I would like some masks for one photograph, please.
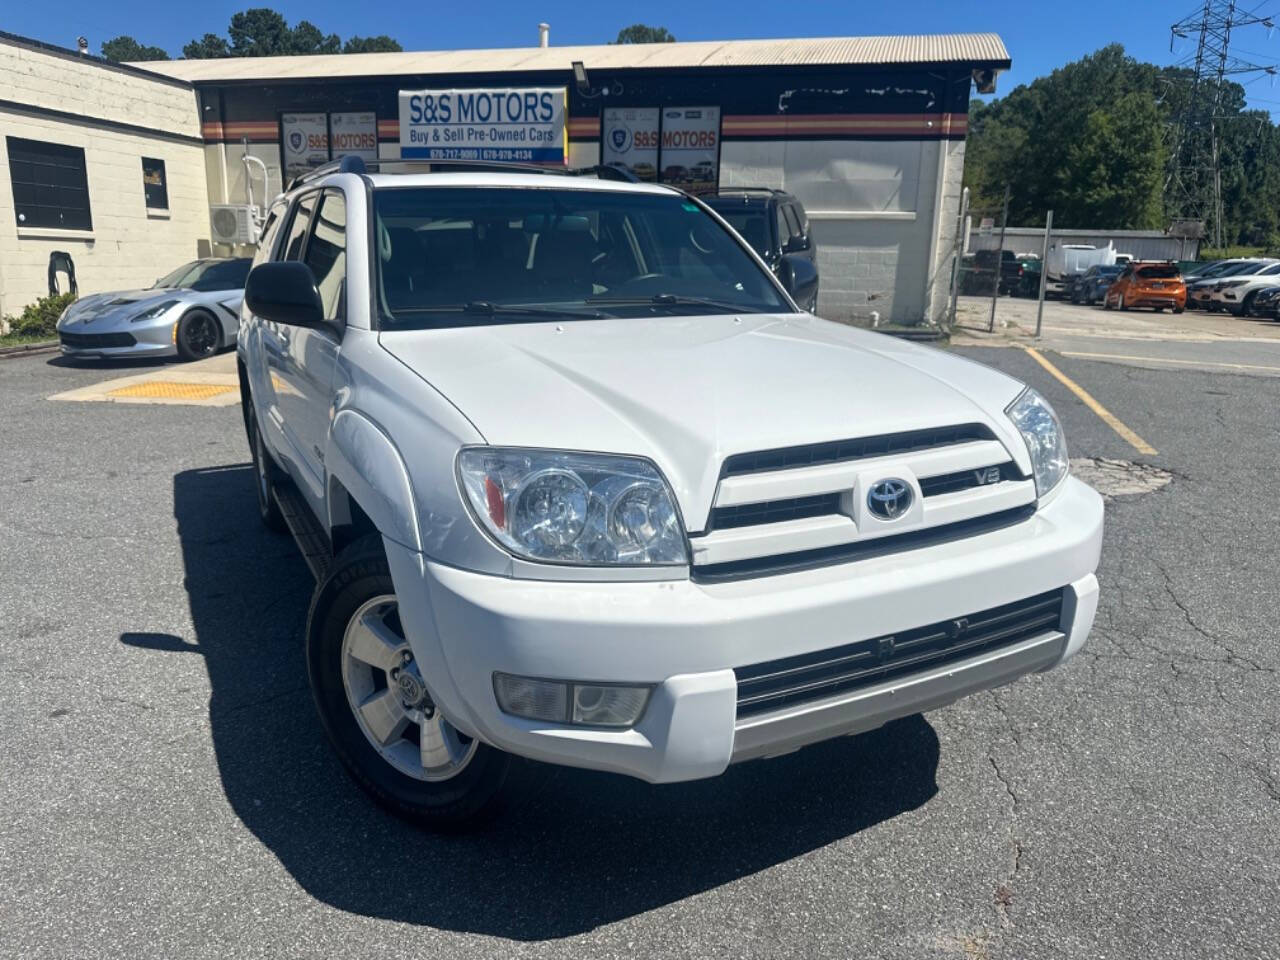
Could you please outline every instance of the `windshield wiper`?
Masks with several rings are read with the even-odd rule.
[[[664,307],[694,306],[704,308],[712,308],[731,313],[750,313],[758,311],[746,305],[708,298],[683,296],[669,293],[662,293],[649,297],[590,297],[585,302],[590,304],[605,305],[640,305]]]
[[[511,304],[498,304],[483,300],[475,300],[460,304],[436,305],[418,307],[402,308],[400,312],[415,313],[457,312],[489,316],[532,316],[577,319],[603,319],[605,315],[597,311],[588,309],[584,310],[568,307],[553,307]]]

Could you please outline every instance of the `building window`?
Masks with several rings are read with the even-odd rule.
[[[6,138],[16,219],[19,227],[35,227],[90,230],[92,226],[84,152],[82,148],[29,140],[10,136]]]
[[[164,160],[144,157],[141,160],[142,164],[144,193],[146,206],[149,210],[169,210]]]

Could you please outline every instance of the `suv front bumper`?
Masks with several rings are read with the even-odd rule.
[[[1014,526],[934,546],[791,574],[714,584],[680,581],[588,583],[501,578],[444,566],[386,540],[403,625],[437,704],[460,730],[513,753],[555,763],[620,772],[659,783],[718,775],[733,761],[780,754],[822,739],[872,729],[894,718],[942,706],[966,695],[1063,662],[1082,646],[1094,619],[1103,515],[1101,497],[1075,478],[1071,478],[1034,516]],[[969,614],[1065,587],[1060,623],[1015,644],[843,693],[739,719],[734,668],[820,651]],[[532,677],[655,685],[646,711],[634,729],[612,730],[531,721],[501,713],[493,693],[494,671]]]

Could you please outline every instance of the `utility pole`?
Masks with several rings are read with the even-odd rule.
[[[1174,129],[1164,192],[1166,213],[1171,218],[1189,218],[1209,221],[1215,246],[1224,246],[1219,137],[1226,77],[1251,73],[1277,74],[1277,68],[1244,61],[1230,55],[1229,48],[1233,30],[1261,24],[1270,30],[1274,25],[1273,18],[1239,10],[1236,0],[1203,0],[1200,10],[1171,25],[1171,52],[1177,39],[1196,40],[1196,52],[1173,64],[1188,71],[1182,104]]]

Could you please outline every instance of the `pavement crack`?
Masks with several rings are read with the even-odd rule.
[[[1010,777],[1004,772],[996,755],[996,744],[992,743],[987,752],[986,757],[996,778],[1003,787],[1010,804],[1008,831],[1010,848],[1010,860],[1004,876],[995,884],[993,894],[993,907],[1002,926],[1008,928],[1015,926],[1010,910],[1014,900],[1014,886],[1022,866],[1024,847],[1017,833],[1018,819],[1022,801]],[[1022,746],[1020,732],[1012,717],[993,689],[991,698],[1007,729],[1016,749]]]
[[[1251,670],[1275,674],[1275,668],[1264,665],[1252,658],[1238,653],[1228,642],[1205,628],[1198,622],[1188,606],[1177,594],[1174,588],[1172,578],[1164,566],[1157,561],[1153,565],[1161,572],[1164,582],[1163,587],[1165,592],[1181,613],[1183,619],[1191,629],[1224,653],[1228,663],[1243,664]]]

